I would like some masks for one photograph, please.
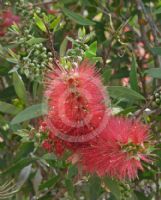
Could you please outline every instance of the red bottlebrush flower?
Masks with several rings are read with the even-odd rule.
[[[1,14],[0,15],[0,19],[1,21],[0,26],[1,30],[0,32],[0,36],[4,36],[6,31],[6,27],[7,28],[14,24],[14,23],[18,23],[20,20],[19,16],[13,14],[12,11],[8,10],[9,11],[5,11]]]
[[[42,133],[47,135],[47,137],[44,141],[43,139],[42,146],[45,150],[49,152],[54,152],[56,155],[60,156],[64,153],[65,149],[65,146],[63,142],[53,133],[48,131],[46,122],[45,121],[41,121],[40,124],[39,131]]]
[[[94,67],[90,65],[87,61],[83,61],[78,68],[68,70],[62,69],[57,69],[49,73],[48,76],[46,93],[45,93],[48,99],[48,106],[49,110],[46,119],[47,125],[50,131],[51,132],[56,133],[57,136],[63,140],[70,142],[85,142],[92,139],[102,131],[102,129],[106,127],[107,119],[107,109],[105,104],[106,98],[105,91],[100,79],[100,77],[96,73]]]
[[[49,132],[48,137],[48,143],[52,144],[51,145],[51,148],[54,153],[58,156],[62,156],[66,150],[76,151],[79,147],[80,150],[80,148],[84,148],[87,144],[86,142],[84,143],[74,143],[66,141],[56,136],[58,135],[53,133],[54,132]],[[51,151],[45,148],[47,151],[51,152]]]
[[[12,11],[8,10],[9,11],[4,11],[1,16],[2,20],[2,22],[1,26],[5,27],[9,27],[10,26],[14,24],[12,23],[18,23],[20,19],[19,20],[19,16],[13,14]]]
[[[49,131],[48,140],[50,141],[53,146],[53,150],[56,155],[59,156],[63,155],[65,151],[66,147],[66,144],[68,143],[66,143],[55,135],[54,133],[50,132]]]
[[[44,149],[50,152],[51,152],[52,148],[52,146],[47,139],[43,141],[42,146]]]
[[[148,131],[147,127],[138,121],[134,122],[131,120],[118,117],[111,117],[108,122],[106,129],[99,136],[96,141],[92,142],[90,146],[85,148],[80,152],[81,156],[81,162],[83,166],[83,169],[87,172],[93,173],[97,173],[99,176],[103,176],[108,175],[116,178],[121,180],[126,178],[133,179],[137,176],[138,170],[143,170],[143,165],[142,167],[141,160],[148,162],[150,161],[147,159],[146,150],[147,150],[146,143],[148,139]]]

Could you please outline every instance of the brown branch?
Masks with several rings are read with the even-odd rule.
[[[53,58],[53,64],[60,69],[61,69],[61,65],[60,67],[59,62],[57,58],[56,59],[57,55],[57,54],[54,48],[54,42],[52,34],[50,31],[48,24],[43,20],[43,22],[46,28],[48,38],[50,46],[50,48]]]
[[[47,24],[44,22],[46,28],[49,41],[51,50],[53,57],[54,58],[56,58],[56,52],[54,48],[54,43],[52,33],[51,33],[49,28]]]
[[[153,100],[152,97],[150,100],[146,102],[146,103],[138,112],[134,114],[134,119],[140,119],[141,114],[142,115],[146,108],[148,108],[151,104]]]

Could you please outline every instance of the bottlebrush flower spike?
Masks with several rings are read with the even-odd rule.
[[[116,178],[121,180],[124,179],[133,179],[137,177],[138,170],[143,170],[143,165],[142,167],[141,160],[149,163],[146,153],[147,149],[148,133],[148,127],[137,121],[133,122],[131,120],[118,117],[111,117],[108,121],[107,127],[99,136],[96,141],[92,142],[90,146],[85,148],[80,152],[81,156],[81,160],[83,167],[83,169],[87,172],[93,173],[97,173],[99,176],[103,176],[108,175]]]
[[[48,100],[48,113],[45,120],[47,122],[47,126],[50,131],[62,140],[66,141],[69,143],[79,143],[86,142],[92,139],[102,131],[106,127],[108,116],[108,111],[106,107],[105,102],[107,99],[106,95],[105,90],[102,84],[99,76],[96,72],[94,68],[88,61],[83,61],[78,68],[66,70],[57,68],[49,73],[47,77],[47,86],[45,94]]]

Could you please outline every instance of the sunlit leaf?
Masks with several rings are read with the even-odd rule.
[[[24,103],[26,104],[27,102],[27,98],[26,89],[23,81],[21,77],[17,72],[13,72],[13,84],[17,95],[23,102]]]
[[[36,23],[36,24],[39,28],[41,30],[44,32],[48,31],[46,29],[46,27],[44,23],[40,17],[35,13],[34,15],[34,19]]]

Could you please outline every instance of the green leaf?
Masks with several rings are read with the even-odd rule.
[[[39,117],[47,113],[47,108],[46,104],[42,104],[44,103],[40,104],[33,105],[27,108],[21,112],[16,116],[12,119],[11,124],[11,125],[20,123],[31,119]]]
[[[68,41],[66,37],[62,42],[60,46],[60,51],[59,49],[60,54],[60,57],[66,56],[65,55],[66,52]]]
[[[9,57],[5,59],[8,61],[13,63],[18,64],[19,60],[19,54],[18,56],[15,52],[8,48],[7,50],[9,55]],[[2,51],[2,56],[4,54]]]
[[[161,79],[161,68],[151,68],[145,71],[145,73],[146,73],[152,77],[155,78]]]
[[[20,112],[20,108],[18,108],[11,104],[4,102],[0,101],[0,112],[10,114],[15,115]]]
[[[51,29],[55,30],[53,31],[56,32],[57,28],[60,23],[61,19],[62,18],[58,17],[50,24],[50,29]]]
[[[89,59],[94,62],[96,62],[100,61],[101,63],[102,59],[101,57],[96,57],[97,45],[97,41],[96,41],[94,42],[90,45],[88,50],[85,51],[85,57]]]
[[[39,187],[40,190],[42,190],[46,188],[54,187],[55,186],[58,181],[59,183],[60,177],[59,176],[55,176],[46,181],[42,183]]]
[[[11,26],[9,29],[11,31],[17,34],[21,33],[20,32],[20,27],[15,23],[12,25]]]
[[[47,13],[43,13],[43,22],[48,24],[49,22],[49,20],[54,18],[54,16],[50,15],[45,14]]]
[[[136,59],[134,53],[132,56],[132,62],[130,74],[130,82],[131,88],[137,92],[139,92],[138,82],[137,77],[137,64]]]
[[[12,58],[18,59],[19,57],[19,55],[18,55],[13,51],[10,49],[8,49],[8,53],[12,56]]]
[[[5,170],[1,172],[0,173],[0,177],[5,176],[9,174],[13,174],[19,171],[26,166],[30,164],[36,160],[36,158],[23,158],[17,162],[12,164],[10,167]]]
[[[29,165],[23,168],[20,173],[18,178],[17,185],[20,189],[21,188],[27,180],[28,179],[32,169],[32,164],[29,164]]]
[[[16,154],[16,158],[15,156],[14,161],[15,162],[19,160],[24,157],[28,156],[30,152],[31,153],[34,149],[34,145],[33,142],[24,142],[26,143],[21,143],[20,148],[19,146],[18,150]]]
[[[89,200],[98,200],[99,197],[101,193],[101,183],[100,179],[96,176],[92,176],[89,181]]]
[[[103,77],[103,81],[105,84],[108,83],[111,77],[112,73],[112,69],[110,68],[104,70],[102,75]]]
[[[44,32],[48,31],[46,29],[46,27],[41,18],[35,13],[34,15],[34,19],[36,23],[36,24],[39,28],[41,30]]]
[[[6,60],[12,63],[17,64],[18,64],[18,60],[15,58],[7,58]]]
[[[97,41],[93,42],[89,47],[90,48],[85,51],[85,55],[88,59],[89,58],[96,56],[97,46]]]
[[[110,190],[113,195],[114,195],[117,200],[120,200],[121,193],[120,192],[120,188],[118,182],[108,177],[105,177],[104,180],[105,183]]]
[[[23,142],[24,143],[29,141],[29,131],[25,129],[21,129],[20,125],[19,124],[15,124],[15,125],[10,126],[13,131],[15,131],[14,134],[20,136],[21,138],[21,142]],[[17,127],[15,130],[14,127],[15,127],[17,126]]]
[[[114,98],[119,99],[125,98],[127,100],[132,103],[135,103],[136,101],[145,100],[145,99],[142,95],[131,89],[126,87],[120,86],[111,86],[107,87],[107,88],[110,96]]]
[[[33,187],[36,194],[40,193],[39,192],[39,187],[43,179],[41,172],[41,170],[42,169],[38,168],[36,173],[32,181],[33,183]]]
[[[56,160],[56,156],[52,153],[47,153],[48,154],[45,154],[41,157],[45,160]]]
[[[161,55],[161,47],[153,47],[155,48],[151,48],[152,53],[156,55]]]
[[[81,15],[71,11],[72,10],[69,10],[66,8],[61,9],[63,10],[64,14],[72,20],[81,25],[85,25],[83,26],[90,25],[94,25],[96,24],[92,21],[88,19],[81,16]]]
[[[26,104],[27,102],[27,98],[25,86],[23,81],[21,77],[17,72],[13,72],[13,83],[15,90],[15,91],[17,95],[23,102],[24,103]]]
[[[65,181],[65,185],[67,189],[69,194],[72,198],[72,199],[76,199],[74,198],[75,190],[72,180],[68,178],[66,178]]]
[[[69,165],[68,172],[68,178],[70,178],[70,179],[77,175],[78,171],[77,167],[73,165],[71,165],[70,167]]]

